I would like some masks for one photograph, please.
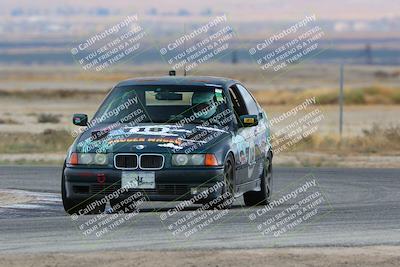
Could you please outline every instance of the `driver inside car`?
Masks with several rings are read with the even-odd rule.
[[[208,119],[210,118],[216,113],[217,109],[217,103],[215,99],[214,93],[210,92],[194,92],[192,98],[192,108],[194,115],[195,113],[196,118],[203,119]]]

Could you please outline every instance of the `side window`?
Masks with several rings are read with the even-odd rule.
[[[241,95],[244,101],[247,108],[248,113],[246,114],[251,115],[257,115],[259,114],[259,110],[258,109],[257,104],[251,95],[247,90],[246,88],[239,84],[237,84],[236,87],[238,88]]]
[[[235,114],[237,117],[237,118],[242,115],[246,115],[248,114],[247,111],[246,106],[238,90],[235,86],[233,86],[229,88],[229,92],[233,106],[235,113]]]

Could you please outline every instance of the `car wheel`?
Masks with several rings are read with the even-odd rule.
[[[224,184],[221,191],[221,194],[216,202],[211,205],[210,204],[210,208],[215,209],[230,209],[234,201],[234,186],[233,182],[234,178],[234,161],[233,157],[230,153],[224,164]]]
[[[259,191],[252,191],[244,193],[243,198],[244,198],[244,202],[246,206],[264,205],[268,205],[270,203],[272,192],[272,182],[273,178],[272,163],[272,157],[268,156],[265,162],[264,166],[264,170],[261,177],[261,190]]]
[[[64,172],[65,168],[65,163],[64,165],[62,175],[61,189],[62,195],[62,201],[64,209],[67,213],[71,215],[74,214],[78,214],[78,213],[81,209],[85,209],[88,205],[92,203],[92,202],[80,199],[75,199],[67,198],[66,189],[66,184]],[[88,214],[96,214],[103,213],[105,210],[105,204],[98,206],[94,209],[87,213]]]

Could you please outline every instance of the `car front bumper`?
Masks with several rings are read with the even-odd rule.
[[[223,181],[223,167],[210,167],[208,168],[201,168],[163,169],[155,171],[155,182],[156,188],[152,189],[131,189],[122,193],[118,198],[125,198],[139,191],[149,200],[156,201],[174,201],[189,200],[194,196],[191,191],[191,188],[199,187],[203,188],[207,187],[211,187]],[[111,194],[121,188],[121,177],[123,170],[113,169],[100,169],[69,167],[64,168],[66,197],[72,199],[101,199],[106,195]],[[222,189],[209,194],[207,199],[212,199],[218,197],[221,193]]]

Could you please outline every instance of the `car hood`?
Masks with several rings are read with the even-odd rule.
[[[101,153],[132,152],[187,153],[204,152],[224,138],[230,137],[229,131],[212,126],[206,126],[195,124],[176,125],[158,124],[142,124],[139,126],[132,126],[122,125],[118,127],[104,126],[97,126],[89,129],[82,134],[77,141],[75,150],[78,152],[97,152]]]

